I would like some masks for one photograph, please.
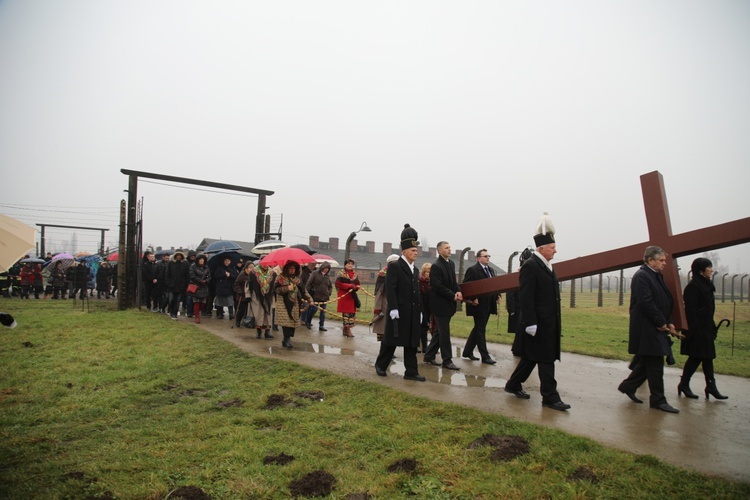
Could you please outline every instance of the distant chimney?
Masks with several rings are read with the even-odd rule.
[[[429,256],[432,257],[437,257],[437,251],[436,247],[429,247],[428,252]]]
[[[349,250],[350,254],[352,252],[357,252],[358,250],[358,246],[357,241],[358,240],[354,239],[350,242]]]
[[[392,243],[385,243],[384,241],[383,246],[383,253],[389,255],[391,255],[393,252],[392,247]]]
[[[333,251],[338,251],[339,249],[339,238],[335,237],[331,237],[330,239],[329,237],[329,249]]]
[[[319,236],[310,235],[309,240],[309,246],[314,249],[320,249]]]
[[[473,250],[469,250],[471,251],[467,252],[467,259],[469,262],[473,262],[477,259],[475,258],[476,252]]]
[[[369,253],[375,253],[375,242],[373,241],[367,241],[366,244],[366,252]]]

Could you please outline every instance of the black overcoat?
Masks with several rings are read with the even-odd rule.
[[[561,300],[558,280],[554,271],[549,269],[539,256],[535,254],[526,260],[520,270],[518,299],[520,304],[520,315],[518,322],[517,338],[520,342],[519,354],[532,361],[539,362],[553,362],[560,359],[561,345]],[[537,325],[537,331],[535,337],[525,333],[526,326]]]
[[[683,294],[688,330],[685,334],[687,338],[681,342],[681,354],[700,359],[714,359],[716,355],[714,340],[716,329],[716,325],[714,321],[715,306],[714,285],[704,277],[700,275],[693,277],[684,290]]]
[[[457,282],[454,263],[439,256],[438,258],[432,265],[430,269],[430,305],[431,311],[434,316],[453,316],[457,308],[457,303],[455,300],[455,295],[460,289]]]
[[[634,355],[657,356],[664,356],[672,353],[667,332],[659,332],[658,327],[673,323],[672,317],[673,297],[666,286],[660,273],[656,272],[644,264],[632,277],[631,288],[629,333],[629,353]]]
[[[497,304],[498,294],[485,295],[478,298],[478,305],[475,306],[467,302],[466,305],[466,316],[472,316],[476,315],[481,316],[487,316],[498,313]],[[467,269],[463,281],[464,283],[488,278],[480,263],[477,263]],[[488,267],[490,273],[490,277],[494,276],[494,271]]]
[[[399,259],[388,264],[385,283],[385,289],[387,304],[385,333],[382,341],[385,346],[420,347],[420,318],[422,311],[422,306],[418,271],[414,268],[414,273],[403,258]],[[392,309],[398,309],[399,319],[395,321],[397,324],[398,336],[395,335],[394,322],[389,315]]]

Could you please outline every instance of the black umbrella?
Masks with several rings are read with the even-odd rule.
[[[172,251],[170,250],[159,250],[154,253],[155,258],[160,258],[164,256],[162,255],[172,255]]]
[[[291,248],[295,248],[300,249],[307,253],[311,255],[317,252],[317,251],[313,249],[309,246],[306,244],[296,244],[291,246]]]
[[[227,240],[219,240],[211,243],[203,249],[203,253],[208,254],[221,253],[219,252],[237,251],[242,250],[242,246],[241,246],[235,242]]]
[[[231,261],[231,266],[235,266],[241,259],[246,262],[249,260],[255,260],[252,256],[233,251],[224,251],[226,252],[221,252],[212,256],[208,259],[207,264],[213,274],[219,266],[223,265],[224,260],[228,257]]]

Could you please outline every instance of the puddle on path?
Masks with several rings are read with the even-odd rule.
[[[423,363],[420,356],[419,371],[430,382],[463,387],[483,387],[502,390],[507,380],[499,377],[488,377],[464,373],[460,371],[451,370]],[[337,347],[318,343],[298,342],[293,341],[295,351],[320,354],[354,356],[359,357],[372,357],[366,353],[354,349]],[[403,376],[405,372],[405,367],[398,357],[392,362],[387,371],[389,375],[398,376]],[[269,347],[269,353],[274,354],[289,352],[285,347],[273,345]]]

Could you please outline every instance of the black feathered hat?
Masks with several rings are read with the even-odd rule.
[[[543,212],[542,216],[538,224],[534,239],[535,245],[537,248],[548,244],[555,243],[555,237],[554,239],[555,230],[551,220],[547,212]]]
[[[413,248],[418,246],[419,242],[417,241],[418,235],[417,231],[408,224],[404,224],[404,228],[401,233],[401,239],[400,246],[402,250]]]

